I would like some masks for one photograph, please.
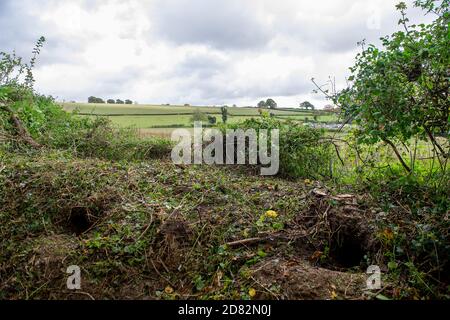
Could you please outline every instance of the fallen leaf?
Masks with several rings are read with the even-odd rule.
[[[168,286],[167,286],[164,291],[165,291],[166,294],[171,294],[175,291],[174,290],[172,287]]]
[[[317,260],[322,256],[323,252],[319,251],[315,251],[311,257],[310,256],[310,260]]]

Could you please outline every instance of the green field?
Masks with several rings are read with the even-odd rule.
[[[176,115],[182,113],[193,113],[196,109],[200,109],[203,113],[220,115],[221,113],[220,107],[196,106],[178,106],[174,105],[169,106],[157,105],[122,105],[100,104],[67,103],[66,103],[64,102],[63,107],[68,112],[77,110],[79,113],[86,114],[109,115],[162,115],[169,114]],[[250,115],[254,116],[259,115],[258,108],[242,107],[229,107],[229,113],[236,116],[243,115]],[[271,112],[277,115],[296,115],[313,116],[315,112],[311,111],[284,109],[279,109],[277,110],[271,110]]]
[[[174,106],[152,105],[119,105],[97,104],[66,103],[61,106],[68,112],[76,112],[82,116],[90,116],[88,117],[103,116],[108,117],[114,124],[120,127],[134,127],[140,129],[153,129],[147,132],[166,132],[165,128],[188,127],[192,126],[191,118],[193,113],[198,109],[205,113],[216,117],[218,124],[222,122],[220,107],[192,106]],[[319,122],[332,122],[338,120],[336,115],[321,111],[311,111],[288,109],[269,110],[279,119],[290,119],[298,121],[313,120],[315,116]],[[228,123],[234,123],[261,116],[257,108],[241,107],[230,107],[228,110]]]

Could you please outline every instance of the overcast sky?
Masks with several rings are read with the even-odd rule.
[[[130,99],[141,103],[211,105],[231,104],[244,105],[255,105],[262,99],[273,97],[281,106],[292,107],[307,99],[320,107],[328,103],[318,94],[313,93],[312,77],[325,83],[329,76],[335,77],[338,85],[343,85],[358,49],[357,42],[363,39],[376,44],[378,38],[397,30],[398,15],[394,8],[398,0],[147,0],[0,0],[0,51],[15,51],[20,55],[28,57],[36,40],[42,35],[48,39],[35,72],[39,92],[55,96],[60,100],[86,101],[90,95],[106,98]],[[429,19],[416,9],[410,9],[411,23]],[[412,7],[411,0],[406,2]]]

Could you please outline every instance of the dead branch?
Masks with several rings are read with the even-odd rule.
[[[28,131],[23,125],[21,121],[11,108],[9,106],[0,103],[0,109],[6,112],[10,115],[10,118],[18,136],[26,143],[32,147],[36,149],[38,149],[42,147],[42,145],[36,142],[31,136]]]
[[[277,241],[285,242],[289,242],[294,241],[300,238],[306,237],[306,234],[301,233],[303,234],[290,235],[283,233],[279,233],[275,234],[270,234],[266,236],[262,237],[258,237],[243,239],[226,243],[227,246],[232,247],[247,245],[253,245],[268,242],[279,242]]]

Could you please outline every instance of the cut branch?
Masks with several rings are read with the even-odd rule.
[[[31,136],[28,131],[23,125],[21,121],[11,108],[9,106],[0,103],[0,109],[7,112],[10,116],[11,121],[15,129],[18,136],[26,143],[32,147],[36,149],[38,149],[42,147],[42,145],[36,142]]]

